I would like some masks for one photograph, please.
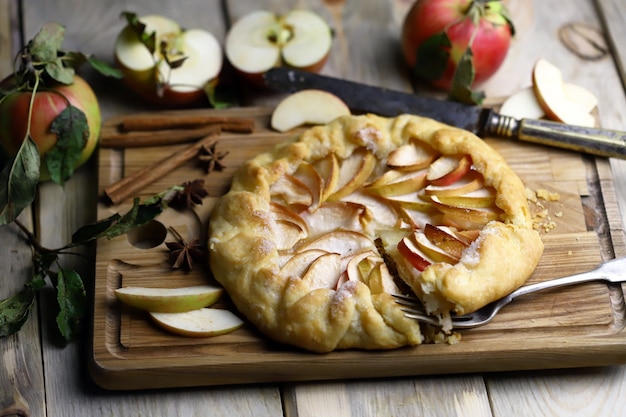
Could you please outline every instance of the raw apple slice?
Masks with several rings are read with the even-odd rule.
[[[449,185],[438,185],[430,184],[424,188],[424,194],[429,195],[435,195],[440,197],[445,196],[454,196],[466,194],[481,189],[484,185],[484,179],[478,171],[470,170],[467,174],[455,182]]]
[[[270,123],[272,128],[280,132],[285,132],[300,126],[327,124],[339,117],[351,114],[349,107],[337,96],[322,90],[310,89],[299,91],[288,96],[278,103],[272,114]]]
[[[431,184],[439,186],[444,186],[452,184],[462,178],[470,171],[472,163],[471,158],[467,155],[442,155],[432,163],[428,169],[427,178]]]
[[[291,11],[283,15],[278,15],[269,11],[261,10],[252,12],[237,20],[228,32],[225,41],[225,50],[227,58],[236,70],[246,79],[257,85],[263,85],[263,74],[271,68],[283,65],[312,72],[319,72],[324,65],[329,55],[332,45],[332,32],[327,22],[314,12],[300,9]]]
[[[484,208],[493,207],[495,204],[495,200],[496,196],[495,191],[491,188],[483,188],[461,195],[444,195],[437,196],[440,202],[447,205],[465,208]]]
[[[469,244],[456,237],[453,233],[450,232],[448,228],[444,226],[440,227],[430,224],[426,224],[423,231],[424,235],[432,244],[446,252],[453,258],[457,260],[461,258],[463,252],[469,245]]]
[[[584,110],[582,106],[578,105],[567,98],[565,94],[563,79],[560,69],[547,61],[543,59],[539,59],[534,66],[532,76],[534,92],[541,107],[544,111],[548,118],[568,124],[591,127],[595,126],[595,119],[589,112]]]
[[[507,98],[502,105],[499,111],[500,114],[513,117],[517,119],[529,118],[538,119],[542,118],[545,113],[538,101],[532,87],[527,88],[517,92]]]
[[[432,163],[435,158],[436,154],[434,150],[427,148],[425,144],[418,143],[417,141],[411,141],[413,142],[400,146],[388,155],[387,166],[394,169],[403,170],[419,170],[427,167]]]
[[[345,201],[338,201],[336,202],[328,202],[314,210],[302,212],[302,217],[307,223],[310,235],[317,235],[329,232],[333,230],[340,229],[350,230],[362,232],[365,227],[372,219],[372,214],[365,205],[357,203]]]
[[[185,336],[196,337],[211,337],[225,334],[240,328],[244,325],[244,321],[228,310],[209,308],[202,308],[186,312],[174,313],[167,313],[151,312],[150,315],[155,322],[163,328],[173,333]]]
[[[136,92],[150,102],[173,107],[188,105],[206,96],[205,88],[208,83],[216,79],[222,67],[223,57],[221,45],[214,35],[202,29],[183,30],[176,21],[158,15],[150,15],[138,18],[139,24],[145,25],[143,35],[154,35],[155,48],[152,53],[142,41],[136,25],[129,23],[120,33],[116,39],[114,49],[115,59],[123,74],[126,83]]]
[[[433,263],[433,260],[428,257],[425,253],[418,248],[411,238],[407,236],[400,240],[397,246],[398,252],[415,268],[419,271],[424,271],[427,267]]]
[[[340,254],[342,257],[346,256],[367,250],[376,250],[374,242],[366,235],[360,232],[345,230],[335,230],[308,241],[295,249],[299,252],[312,249],[317,249]]]
[[[598,104],[598,100],[596,96],[587,89],[581,86],[574,84],[568,83],[564,84],[565,95],[568,99],[577,105],[582,111],[587,112],[591,112]]]
[[[210,285],[201,285],[188,287],[174,288],[124,287],[115,289],[116,297],[125,304],[142,310],[155,312],[174,313],[194,310],[211,305],[220,299],[223,292],[223,288]]]
[[[339,177],[337,186],[337,190],[328,197],[328,201],[337,201],[347,196],[355,191],[362,186],[368,179],[376,166],[376,157],[369,151],[365,148],[360,148],[352,152],[354,153],[344,160],[339,169]]]
[[[311,290],[322,288],[333,289],[337,287],[337,283],[342,272],[342,264],[341,255],[337,253],[327,253],[315,259],[307,270],[302,278],[302,280],[308,283]]]

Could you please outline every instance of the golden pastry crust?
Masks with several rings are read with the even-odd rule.
[[[523,184],[500,155],[472,133],[451,127],[429,119],[408,115],[392,118],[365,115],[342,117],[327,125],[313,127],[300,136],[252,159],[242,166],[233,179],[230,191],[219,200],[211,215],[209,235],[210,265],[215,278],[225,287],[239,311],[262,332],[277,341],[317,352],[354,348],[369,349],[387,349],[420,344],[425,340],[417,322],[406,318],[390,293],[400,291],[394,279],[400,278],[425,300],[428,310],[445,315],[452,309],[462,313],[474,310],[506,294],[523,284],[535,269],[544,248],[538,234],[534,231]],[[402,237],[419,230],[425,222],[441,222],[442,212],[427,210],[423,213],[397,208],[403,205],[367,191],[367,186],[388,171],[387,159],[394,150],[415,142],[441,155],[469,155],[474,170],[482,175],[483,187],[494,191],[494,207],[484,211],[498,218],[481,226],[481,230],[456,263],[433,262],[421,272],[398,251],[398,242]],[[333,169],[343,172],[353,169],[354,175],[332,176]],[[386,253],[394,262],[384,262],[379,237]],[[362,181],[352,188],[350,179],[364,175]],[[398,278],[388,272],[397,268]]]

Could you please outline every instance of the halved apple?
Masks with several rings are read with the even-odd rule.
[[[557,67],[544,59],[540,59],[534,64],[532,77],[534,92],[541,107],[550,119],[562,122],[568,124],[591,127],[595,125],[595,118],[587,111],[583,107],[576,104],[567,98],[565,93],[563,80],[561,70]]]
[[[435,262],[427,256],[421,249],[419,249],[411,238],[407,236],[400,240],[397,245],[398,252],[415,268],[419,271],[423,271],[430,265]]]
[[[141,287],[130,286],[115,289],[116,297],[125,304],[146,311],[173,313],[194,310],[211,305],[219,300],[223,292],[223,288],[210,285],[195,286],[175,288],[163,288]]]
[[[272,128],[280,132],[285,132],[300,126],[309,125],[316,125],[327,124],[339,117],[351,114],[349,107],[338,97],[331,93],[322,90],[312,89],[298,91],[281,100],[272,113],[270,124]]]
[[[209,337],[221,335],[228,333],[240,328],[244,325],[244,321],[228,310],[209,308],[202,308],[186,312],[174,313],[167,313],[151,312],[150,315],[155,322],[161,327],[173,333],[185,336],[196,337]]]
[[[119,34],[115,41],[114,52],[116,61],[129,87],[150,102],[171,107],[179,107],[193,103],[206,96],[205,89],[208,83],[216,79],[222,67],[223,57],[221,45],[214,35],[203,29],[182,29],[177,22],[159,15],[147,15],[139,18],[139,22],[145,26],[143,33],[148,35],[154,34],[154,52],[150,51],[142,41],[136,27],[129,23]]]
[[[414,140],[409,143],[401,146],[397,148],[388,155],[387,166],[394,169],[401,170],[419,170],[428,167],[436,157],[435,151],[427,147],[427,145]]]
[[[439,186],[449,185],[457,181],[466,175],[470,171],[472,163],[471,158],[467,155],[442,155],[431,164],[428,170],[427,177],[431,184]]]
[[[283,15],[278,15],[269,11],[262,10],[251,12],[235,22],[227,34],[225,41],[225,50],[227,58],[236,70],[245,78],[255,84],[262,85],[263,81],[262,77],[265,72],[274,67],[283,65],[312,72],[319,72],[324,65],[329,55],[332,45],[332,32],[327,22],[317,14],[308,10],[291,10]]]
[[[328,197],[328,201],[337,201],[347,196],[355,191],[363,185],[368,179],[376,166],[376,157],[369,151],[365,148],[360,148],[355,151],[341,163],[339,170],[339,174],[337,189]]]
[[[469,245],[467,242],[460,239],[449,229],[444,226],[437,226],[427,223],[423,231],[424,235],[433,245],[438,247],[447,253],[453,258],[457,260],[461,257],[463,252]]]

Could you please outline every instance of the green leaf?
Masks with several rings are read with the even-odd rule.
[[[31,286],[35,289],[39,289],[45,285],[45,279],[50,273],[50,269],[53,263],[54,263],[58,260],[58,256],[56,253],[44,252],[36,252],[33,258],[34,269],[33,278],[31,282]]]
[[[23,142],[12,164],[7,164],[0,172],[0,225],[7,224],[13,222],[23,209],[32,203],[35,197],[40,175],[40,158],[37,146],[29,135]]]
[[[134,198],[133,207],[125,214],[120,218],[118,222],[105,231],[105,232],[100,235],[109,239],[125,234],[132,229],[146,224],[160,214],[164,210],[164,205],[160,203],[148,204],[150,205],[139,204],[139,198]]]
[[[156,50],[156,32],[145,33],[146,25],[141,22],[136,14],[132,12],[122,12],[122,16],[127,20],[128,25],[132,28],[142,44],[148,49],[151,54],[154,54]]]
[[[10,297],[0,301],[0,337],[5,337],[18,331],[19,331],[28,318],[31,309],[34,304],[35,298],[33,290],[29,287],[25,287],[22,291]]]
[[[62,184],[73,175],[75,165],[80,158],[83,150],[86,145],[89,134],[89,128],[85,114],[78,108],[70,104],[55,118],[49,130],[57,135],[57,141],[54,147],[45,155],[45,162],[52,180],[58,184]]]
[[[474,104],[481,104],[484,98],[484,93],[472,91],[471,86],[475,77],[475,70],[473,64],[473,53],[470,47],[468,47],[461,57],[457,65],[453,78],[449,94],[449,98],[456,101]]]
[[[87,61],[90,65],[102,75],[119,79],[123,78],[122,72],[118,69],[113,67],[102,61],[98,59],[94,56],[88,56]]]
[[[61,47],[64,37],[65,28],[57,23],[46,23],[30,42],[28,46],[29,51],[35,61],[47,63],[56,59],[58,51]]]
[[[78,332],[82,320],[85,316],[87,309],[87,303],[86,292],[81,278],[79,274],[72,270],[62,268],[58,271],[57,278],[57,300],[59,308],[59,312],[56,319],[58,328],[60,332],[67,341],[72,340]]]
[[[117,212],[116,214],[92,224],[85,225],[78,229],[72,236],[72,244],[79,244],[86,243],[93,240],[97,239],[105,234],[109,228],[118,222],[121,217]]]
[[[58,58],[55,60],[50,62],[45,65],[45,72],[53,79],[58,82],[67,85],[73,84],[75,71],[72,67],[65,67],[63,64],[62,58]]]
[[[440,32],[426,39],[419,47],[416,52],[416,63],[413,69],[416,76],[429,81],[437,80],[442,77],[447,66],[449,55],[448,51],[451,46],[450,40],[445,32]]]

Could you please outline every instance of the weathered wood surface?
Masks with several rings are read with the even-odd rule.
[[[86,373],[86,339],[62,348],[51,338],[53,322],[49,313],[31,317],[27,326],[18,336],[0,340],[0,414],[44,416],[171,415],[257,415],[277,416],[358,415],[437,416],[462,415],[495,416],[567,416],[622,415],[626,413],[626,367],[620,366],[562,371],[524,372],[323,383],[309,383],[124,393],[104,392],[91,383]],[[623,44],[626,8],[621,0],[575,0],[569,2],[508,0],[523,28],[503,68],[485,88],[492,98],[501,97],[530,84],[530,67],[541,55],[559,63],[567,79],[585,86],[598,95],[600,122],[605,127],[623,129],[626,124],[626,101],[623,84],[626,55]],[[229,1],[226,14],[234,17],[265,5],[288,7],[294,4],[313,7],[329,19],[340,36],[324,73],[409,91],[410,86],[397,55],[398,25],[411,2],[396,0],[334,2],[269,0],[261,3],[253,1]],[[67,25],[66,46],[95,54],[111,63],[112,41],[123,24],[118,15],[123,10],[134,10],[141,14],[158,13],[179,19],[187,26],[207,27],[222,39],[227,28],[219,1],[189,1],[182,4],[174,1],[93,2],[85,3],[73,0],[23,2],[24,38],[30,39],[45,21],[56,20]],[[95,166],[93,162],[64,187],[44,185],[35,216],[44,244],[64,243],[72,230],[95,217]],[[558,28],[568,21],[581,21],[606,27],[615,55],[596,62],[586,62],[573,55],[560,44],[556,35]],[[21,241],[19,237],[10,238],[16,229],[3,227],[0,231],[3,244],[0,248],[1,296],[20,286],[28,279],[28,248],[18,245],[19,256],[4,243]],[[115,82],[101,79],[89,71],[86,75],[101,99],[104,117],[146,108]],[[602,185],[616,188],[618,201],[610,202],[608,209],[620,213],[623,219],[626,212],[626,162],[612,160],[597,170],[611,173],[614,183]],[[19,29],[16,19],[7,27],[5,10],[16,7],[17,1],[1,0],[0,5],[0,48],[5,48],[10,35]],[[624,240],[622,224],[613,224],[614,241]],[[6,49],[0,49],[2,71],[8,67]],[[249,96],[244,104],[264,104],[257,96]],[[88,264],[81,266],[86,276],[94,273]],[[617,255],[626,255],[623,244],[615,248]],[[40,307],[46,308],[45,295]]]

